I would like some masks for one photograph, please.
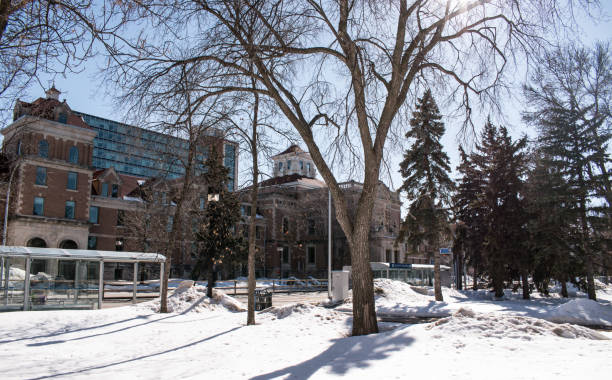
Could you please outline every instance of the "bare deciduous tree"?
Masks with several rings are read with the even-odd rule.
[[[40,1],[28,0],[0,0],[0,108],[5,109],[34,82],[41,82],[41,74],[61,75],[78,70],[83,62],[95,54],[94,46],[97,40],[109,48],[113,46],[112,39],[116,43],[121,39],[118,32],[127,21],[128,13],[123,13],[117,3],[112,1],[95,2],[91,0],[44,0]]]
[[[387,139],[400,114],[405,113],[408,102],[426,84],[441,82],[464,111],[468,126],[473,105],[485,102],[497,104],[499,92],[505,88],[507,67],[517,55],[537,50],[543,36],[571,11],[576,4],[588,5],[597,1],[476,0],[458,1],[421,0],[388,2],[336,0],[254,0],[248,1],[220,0],[168,1],[156,2],[143,0],[138,3],[140,13],[151,18],[164,32],[156,31],[157,35],[139,34],[133,50],[116,57],[125,73],[133,70],[160,75],[177,65],[192,61],[208,68],[208,78],[202,85],[209,95],[232,92],[257,93],[274,100],[280,111],[303,139],[321,175],[329,187],[334,201],[336,216],[348,240],[351,252],[353,277],[354,336],[378,332],[369,259],[368,232]],[[353,219],[349,215],[344,196],[326,154],[331,151],[344,153],[362,166],[363,188]],[[253,89],[245,78],[252,78],[261,86]]]

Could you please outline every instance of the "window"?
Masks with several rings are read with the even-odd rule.
[[[79,154],[78,149],[76,146],[72,146],[69,151],[69,162],[74,164],[78,164],[78,160]]]
[[[49,154],[49,145],[47,141],[45,140],[41,140],[39,143],[38,150],[39,156],[44,158],[48,158]]]
[[[309,163],[306,164],[307,169],[307,173],[310,173],[311,169],[311,164]]]
[[[166,192],[162,192],[161,195],[161,203],[165,205],[166,203],[167,205],[167,196]]]
[[[171,232],[173,227],[173,216],[171,215],[169,216],[168,217],[166,229],[167,232]]]
[[[88,243],[87,248],[90,250],[95,250],[97,247],[97,237],[95,236],[89,236],[88,239]]]
[[[282,223],[282,233],[284,234],[288,234],[289,232],[289,223],[288,218],[284,217],[283,216]]]
[[[67,122],[67,118],[68,116],[66,112],[61,112],[58,117],[58,121],[61,123],[66,124]]]
[[[94,224],[98,224],[99,222],[99,207],[95,206],[91,206],[90,209],[89,218],[89,222]]]
[[[291,162],[293,161],[289,160],[287,162],[287,170],[290,170],[291,168]]]
[[[240,210],[241,208],[241,215],[244,216],[249,216],[251,215],[252,207],[249,205],[241,205]]]
[[[300,170],[303,170],[304,168],[304,162],[303,161],[299,161],[300,165]]]
[[[65,218],[70,219],[74,219],[75,217],[75,202],[73,201],[66,201],[65,206]]]
[[[42,216],[44,212],[44,198],[40,197],[35,197],[34,200],[33,211],[33,215],[37,215]]]
[[[283,163],[281,162],[279,162],[278,166],[279,170],[282,170],[283,168]]]
[[[67,189],[72,190],[77,190],[77,173],[75,172],[68,172],[67,183]]]
[[[282,263],[285,264],[289,264],[289,248],[287,247],[283,247],[282,250]]]
[[[386,250],[386,262],[392,262],[391,250]]]
[[[116,198],[118,197],[118,185],[116,184],[112,184],[112,192],[111,197]]]
[[[308,234],[310,235],[314,235],[315,233],[315,221],[312,219],[308,219]]]
[[[119,226],[124,226],[124,210],[117,210],[117,221],[116,225]]]
[[[261,226],[256,226],[256,231],[255,229],[256,235],[256,239],[261,239],[261,230],[262,230]]]
[[[199,208],[200,210],[204,210],[205,206],[206,199],[204,197],[200,197],[199,200]]]
[[[314,246],[309,246],[308,249],[308,253],[307,257],[308,261],[308,264],[314,265],[315,261],[316,254],[316,250]]]
[[[36,169],[36,173],[35,184],[38,185],[46,185],[47,172],[45,167],[37,167]]]
[[[21,140],[18,140],[17,145],[17,154],[19,157],[22,153],[22,144]]]
[[[101,196],[106,197],[108,197],[108,184],[106,183],[102,183],[101,192]]]

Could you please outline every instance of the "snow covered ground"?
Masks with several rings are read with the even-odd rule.
[[[431,323],[411,325],[379,322],[382,333],[350,338],[350,302],[331,309],[306,303],[272,308],[257,314],[257,326],[245,326],[246,316],[243,305],[218,291],[212,301],[204,297],[205,288],[201,287],[179,289],[169,300],[174,313],[162,315],[154,313],[160,305],[155,301],[120,308],[86,311],[17,312],[0,314],[0,378],[5,379],[82,378],[183,378],[322,379],[338,377],[360,378],[495,379],[581,379],[607,378],[612,371],[612,332],[597,331],[576,325],[552,323],[547,320],[571,318],[582,323],[594,321],[601,325],[612,324],[612,288],[602,289],[598,294],[602,300],[593,304],[582,297],[568,301],[555,297],[537,297],[531,301],[523,301],[510,293],[504,301],[490,301],[487,292],[459,292],[445,288],[445,302],[436,304],[428,289],[414,290],[405,284],[388,280],[376,281],[377,308],[380,313],[393,313],[398,316],[431,315],[446,316]]]

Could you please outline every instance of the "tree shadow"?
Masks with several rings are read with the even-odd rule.
[[[32,343],[27,345],[32,347],[63,343],[73,341],[77,341],[96,337],[120,332],[154,323],[160,322],[169,319],[174,318],[180,315],[184,315],[190,312],[207,298],[207,296],[203,296],[195,302],[188,308],[177,314],[173,314],[165,317],[149,320],[145,322],[128,326],[114,330],[97,333],[64,340],[58,340],[43,342]],[[114,324],[112,323],[78,330],[70,331],[52,335],[45,337],[50,337],[83,330],[104,327]],[[147,316],[140,316],[133,318],[120,321],[116,323],[121,323],[132,320],[142,318],[148,318],[152,315]],[[211,317],[197,319],[200,321],[209,319],[220,318],[216,315]]]
[[[40,346],[63,343],[70,341],[76,341],[99,336],[120,332],[134,328],[166,320],[177,317],[177,316],[187,314],[204,301],[208,297],[204,296],[195,302],[188,308],[177,314],[172,314],[164,317],[148,320],[149,319],[159,314],[157,313],[153,314],[141,315],[98,325],[66,330],[62,330],[44,335],[25,337],[0,341],[0,344],[10,343],[27,340],[56,337],[67,334],[83,331],[93,330],[120,324],[141,319],[148,319],[147,321],[110,331],[93,334],[65,340],[56,340],[45,342],[40,342],[28,344],[28,346]],[[203,318],[200,320],[216,318],[217,317]]]
[[[365,368],[371,365],[370,362],[378,360],[384,360],[394,351],[398,351],[414,342],[414,338],[408,337],[402,334],[384,333],[370,335],[335,339],[330,347],[316,356],[301,363],[271,372],[253,377],[250,380],[260,380],[273,378],[282,376],[286,379],[304,379],[310,377],[318,370],[325,366],[329,366],[334,374],[345,375],[351,368]]]
[[[223,335],[228,334],[243,327],[241,325],[233,328],[199,340],[165,350],[132,358],[111,363],[88,367],[72,371],[43,376],[29,379],[34,380],[45,379],[78,374],[99,369],[107,368],[144,359],[162,355],[173,352],[192,347],[199,344],[213,339]]]

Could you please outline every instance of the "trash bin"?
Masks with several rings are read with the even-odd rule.
[[[258,311],[263,310],[267,308],[272,306],[272,294],[269,290],[265,289],[256,289],[255,292],[254,296],[255,300],[255,310]]]

